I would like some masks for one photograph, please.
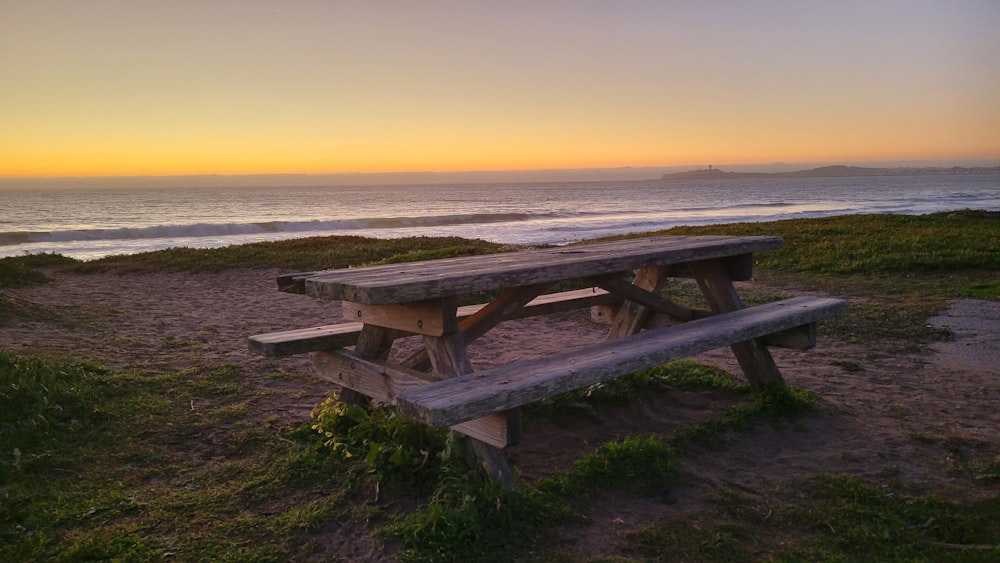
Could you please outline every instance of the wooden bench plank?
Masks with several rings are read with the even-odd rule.
[[[578,351],[569,351],[542,358],[517,363],[405,390],[397,397],[397,407],[405,415],[434,426],[450,426],[495,412],[507,410],[667,362],[721,347],[806,325],[846,312],[846,302],[836,299],[812,297],[798,297],[696,320],[664,329],[649,331],[625,339],[613,340]]]
[[[248,347],[252,352],[268,357],[281,357],[315,351],[336,349],[354,345],[363,326],[362,322],[350,322],[256,335],[248,338]],[[585,289],[542,295],[535,298],[524,307],[519,309],[509,316],[506,320],[563,312],[590,306],[620,302],[621,298],[598,288],[585,288]],[[481,304],[458,307],[458,318],[463,319],[471,316],[486,305]]]
[[[252,352],[268,357],[280,357],[317,351],[335,349],[354,345],[364,324],[359,322],[328,325],[263,334],[252,336],[247,339],[248,347]]]
[[[810,324],[777,333],[766,335],[761,338],[765,345],[771,347],[806,350],[815,346],[816,342],[816,329],[815,324]],[[591,320],[596,323],[603,324],[610,324],[613,320],[618,311],[618,305],[614,304],[596,306],[591,309]],[[644,329],[649,330],[660,329],[678,325],[682,322],[671,316],[654,312],[646,322]],[[711,311],[693,309],[694,318],[702,318],[711,316]]]

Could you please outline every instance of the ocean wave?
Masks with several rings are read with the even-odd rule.
[[[695,209],[701,210],[704,209],[717,209],[721,210],[738,209],[771,208],[781,208],[794,206],[799,204],[794,202],[783,202],[760,202],[742,203],[727,205],[717,205],[709,207],[700,207]]]
[[[419,227],[433,227],[531,221],[565,217],[563,213],[476,213],[432,216],[384,217],[336,220],[288,221],[276,221],[241,223],[207,223],[183,225],[162,225],[143,227],[128,227],[104,229],[87,229],[29,232],[20,231],[0,232],[0,247],[22,244],[82,241],[192,238],[277,233],[362,231],[372,229],[401,229]]]

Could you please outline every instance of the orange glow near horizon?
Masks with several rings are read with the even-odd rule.
[[[219,174],[312,174],[473,171],[480,170],[500,171],[636,167],[702,166],[709,163],[764,164],[775,162],[848,162],[942,160],[1000,160],[1000,150],[983,150],[982,145],[941,142],[937,146],[899,141],[883,144],[884,137],[872,134],[873,142],[852,146],[852,139],[838,140],[825,147],[819,140],[781,145],[742,146],[722,139],[709,143],[710,149],[699,146],[672,146],[666,141],[653,139],[633,145],[597,140],[573,145],[568,138],[525,141],[427,139],[424,143],[386,142],[377,147],[346,147],[322,143],[285,150],[262,143],[222,139],[197,143],[160,146],[153,148],[99,143],[61,146],[32,151],[21,148],[4,148],[5,162],[0,167],[0,177],[141,176]],[[230,147],[225,152],[217,147]]]
[[[40,0],[0,7],[0,128],[0,177],[116,176],[497,171],[741,164],[1000,159],[1000,9],[999,5],[964,0],[919,7],[902,0],[875,4],[854,0],[833,7],[790,3],[781,7],[687,6],[681,9],[650,0],[626,0],[626,9],[561,2],[540,4],[429,4],[408,10],[378,1],[350,6],[317,3],[280,5],[250,0],[229,11],[191,0],[155,5],[109,0],[99,8],[70,0]]]

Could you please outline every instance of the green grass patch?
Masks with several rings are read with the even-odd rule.
[[[683,519],[669,517],[629,533],[619,543],[621,550],[644,560],[731,561],[956,561],[995,561],[1000,552],[1000,523],[995,516],[1000,508],[1000,497],[962,502],[948,500],[931,495],[912,494],[890,485],[869,482],[843,475],[821,475],[765,497],[719,487],[711,507],[685,514]]]
[[[58,268],[77,263],[76,260],[57,254],[26,254],[22,256],[16,256],[4,258],[0,258],[0,288],[8,288],[23,287],[48,282],[50,278],[41,271],[44,268]]]
[[[87,363],[50,363],[30,357],[18,356],[0,349],[0,486],[8,479],[12,471],[28,470],[38,464],[60,456],[63,444],[75,440],[108,417],[99,406],[101,400],[109,391],[103,378],[107,372],[101,367]]]
[[[755,256],[758,266],[777,271],[845,276],[898,275],[974,271],[993,272],[1000,271],[1000,212],[972,211],[967,210],[923,215],[846,215],[822,218],[675,228],[662,233],[672,234],[779,235],[786,242],[782,248]]]
[[[304,271],[339,268],[362,265],[494,253],[509,249],[506,245],[455,237],[410,237],[390,239],[377,239],[353,236],[327,236],[244,244],[215,249],[178,248],[128,255],[112,256],[76,264],[72,269],[82,273],[109,271],[124,273],[131,272],[185,271],[192,272],[214,272],[235,268],[279,268]]]
[[[675,362],[625,379],[620,389],[596,388],[572,401],[600,404],[641,401],[651,393],[678,390],[734,394],[740,402],[702,423],[668,435],[634,435],[612,440],[582,454],[570,469],[509,490],[500,489],[466,454],[455,436],[408,421],[384,407],[353,408],[332,400],[316,408],[311,422],[284,434],[245,422],[243,405],[258,399],[235,366],[204,366],[176,372],[110,372],[98,366],[41,361],[5,353],[0,355],[7,400],[19,406],[16,416],[3,404],[4,445],[17,441],[23,453],[20,462],[6,449],[6,481],[0,494],[0,558],[7,560],[144,560],[160,558],[264,561],[321,558],[323,530],[356,526],[399,548],[396,558],[406,561],[572,560],[549,541],[559,525],[580,523],[588,506],[613,489],[634,496],[663,495],[684,478],[680,468],[685,453],[709,444],[725,448],[724,436],[807,413],[816,397],[794,388],[756,393],[724,372],[690,361]],[[788,487],[768,501],[740,492],[719,488],[713,506],[679,520],[668,519],[621,536],[618,551],[644,559],[755,560],[763,553],[774,560],[919,560],[923,552],[933,560],[988,560],[996,537],[996,499],[961,503],[943,501],[835,476]],[[966,472],[969,479],[995,479],[996,460],[969,459]],[[50,451],[26,464],[26,454]]]
[[[934,496],[912,495],[889,485],[869,483],[845,476],[821,476],[810,480],[806,485],[807,502],[788,506],[782,520],[802,533],[786,555],[777,559],[782,561],[830,559],[835,556],[839,560],[983,561],[994,561],[1000,553],[1000,521],[995,516],[1000,513],[1000,497],[962,503],[942,499]]]
[[[312,410],[312,429],[322,436],[324,445],[347,462],[360,465],[380,481],[418,491],[426,491],[441,470],[442,464],[452,457],[451,449],[454,444],[449,441],[447,431],[421,424],[396,413],[394,409],[381,405],[366,407],[341,402],[337,396],[332,396]]]
[[[986,281],[978,282],[975,281],[967,283],[964,296],[968,298],[988,300],[1000,300],[1000,281]]]
[[[323,523],[356,518],[348,507],[364,506],[356,498],[334,503],[356,490],[350,467],[320,449],[311,433],[281,434],[246,422],[244,405],[259,393],[239,383],[243,376],[234,366],[204,366],[180,372],[111,372],[98,366],[42,360],[0,352],[0,462],[4,479],[0,493],[0,560],[152,560],[156,559],[268,561],[306,558],[318,549],[310,533]]]
[[[1000,484],[1000,454],[990,459],[975,459],[967,461],[962,464],[964,473],[971,476],[973,479],[992,484]]]
[[[40,270],[46,268],[58,268],[77,263],[75,260],[60,255],[40,253],[13,257],[0,258],[0,288],[15,288],[49,282],[50,278]]]
[[[13,289],[52,282],[51,277],[41,270],[46,269],[57,270],[78,263],[76,260],[53,254],[33,254],[15,257],[0,258],[0,289]],[[17,320],[50,321],[66,324],[71,324],[87,320],[90,316],[83,310],[73,307],[62,307],[36,303],[9,295],[0,292],[0,327]]]
[[[5,288],[15,288],[44,283],[48,282],[50,278],[40,271],[34,268],[23,265],[18,260],[10,258],[0,259],[0,287]]]

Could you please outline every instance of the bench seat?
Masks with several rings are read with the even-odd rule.
[[[330,350],[354,345],[363,327],[362,322],[349,322],[336,324],[256,335],[248,338],[248,347],[252,352],[268,357],[280,357],[317,351]],[[513,319],[562,312],[598,305],[605,305],[621,302],[621,298],[599,288],[585,288],[585,289],[540,295],[508,318]],[[459,307],[458,318],[462,319],[472,315],[485,306],[483,304]]]
[[[433,426],[448,427],[494,413],[508,410],[657,365],[729,345],[813,325],[818,321],[845,313],[848,305],[843,300],[817,297],[796,297],[695,320],[666,328],[651,330],[623,339],[611,340],[580,350],[572,350],[402,390],[396,401],[398,410],[404,415]]]

